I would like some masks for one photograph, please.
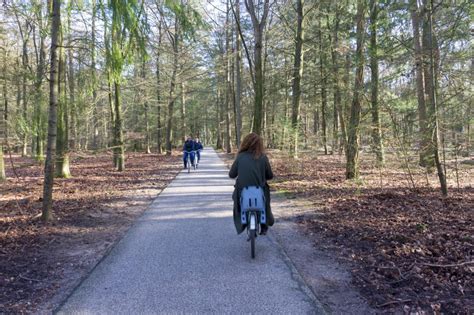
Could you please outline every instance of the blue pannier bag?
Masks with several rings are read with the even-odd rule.
[[[241,218],[241,224],[247,224],[247,217],[246,212],[251,209],[260,211],[260,224],[266,224],[265,205],[265,201],[264,192],[262,188],[257,186],[249,186],[243,188],[241,192],[240,198]]]

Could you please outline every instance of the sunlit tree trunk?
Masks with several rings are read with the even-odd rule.
[[[361,108],[361,95],[363,91],[364,65],[364,54],[365,14],[366,6],[364,0],[357,0],[357,14],[356,21],[357,25],[356,32],[356,53],[355,58],[356,68],[356,72],[351,109],[350,121],[348,128],[348,139],[346,151],[346,157],[347,161],[346,168],[346,178],[349,179],[358,178],[359,174],[359,140],[360,130]]]
[[[48,125],[48,134],[47,149],[44,173],[44,175],[42,214],[41,218],[45,221],[50,220],[52,216],[51,210],[53,201],[53,195],[54,172],[56,149],[57,114],[58,98],[58,66],[59,62],[58,57],[58,52],[60,25],[61,16],[60,15],[61,9],[60,11],[61,0],[52,0],[52,10],[50,14],[51,24],[51,47],[50,52],[51,56],[50,61],[50,95]]]
[[[445,172],[441,163],[439,153],[439,123],[437,97],[437,88],[439,64],[439,49],[437,41],[433,33],[433,0],[423,0],[424,6],[426,13],[423,25],[423,46],[426,59],[429,60],[425,70],[425,88],[427,92],[428,112],[428,129],[431,135],[429,144],[431,153],[433,157],[436,167],[440,183],[441,190],[443,195],[447,196],[448,192]]]
[[[58,38],[59,44],[58,78],[58,91],[57,120],[56,149],[56,162],[55,175],[56,177],[67,178],[71,176],[69,166],[68,129],[67,119],[68,113],[68,105],[66,93],[66,67],[65,52],[63,46],[64,30],[61,24]]]

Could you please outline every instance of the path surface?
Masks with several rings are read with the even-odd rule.
[[[109,254],[74,292],[60,309],[59,314],[139,314],[214,313],[315,314],[323,314],[322,309],[291,263],[271,233],[257,239],[257,257],[253,261],[250,257],[250,247],[244,234],[237,236],[232,222],[232,201],[233,181],[227,178],[228,170],[213,149],[206,148],[203,152],[199,170],[188,173],[183,171],[158,197]]]

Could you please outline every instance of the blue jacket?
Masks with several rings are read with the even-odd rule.
[[[183,151],[188,151],[186,152],[194,151],[195,149],[195,142],[192,140],[188,140],[184,143],[183,147]]]
[[[203,148],[203,146],[201,142],[195,142],[195,149],[198,150],[202,150]]]

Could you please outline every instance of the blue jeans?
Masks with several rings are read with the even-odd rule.
[[[200,154],[201,150],[197,150],[196,152],[197,158],[198,163],[200,160]]]
[[[189,151],[191,152],[185,151],[183,153],[183,160],[185,169],[187,167],[187,163],[188,155],[190,156],[191,164],[192,165],[194,165],[194,159],[195,155],[194,151]]]

